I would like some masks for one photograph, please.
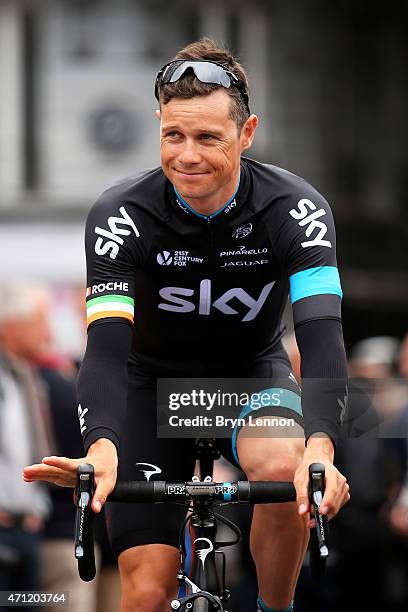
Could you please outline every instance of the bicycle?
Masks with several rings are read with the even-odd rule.
[[[240,528],[230,520],[214,511],[216,507],[232,503],[277,503],[295,501],[296,497],[294,485],[290,482],[243,481],[216,483],[212,480],[213,463],[216,453],[209,442],[204,442],[199,455],[201,480],[197,477],[186,483],[170,483],[163,481],[143,482],[137,481],[119,482],[107,500],[119,502],[160,503],[177,503],[186,507],[187,515],[181,526],[179,539],[180,565],[177,574],[179,585],[178,597],[170,603],[171,610],[198,612],[228,612],[226,606],[231,596],[230,590],[226,588],[226,564],[224,552],[218,549],[237,544],[241,538]],[[91,501],[94,490],[94,473],[92,464],[82,464],[78,469],[75,495],[77,510],[75,525],[75,553],[80,577],[86,581],[92,580],[96,574],[92,525]],[[313,577],[321,577],[324,573],[328,554],[328,519],[320,514],[319,508],[324,492],[324,465],[316,463],[309,467],[310,482],[309,495],[317,528],[311,530],[310,549],[310,566]],[[226,525],[236,535],[231,541],[217,541],[217,522]],[[185,544],[185,531],[188,525],[194,533],[195,554],[189,555]],[[188,555],[192,559],[189,569],[185,566]]]

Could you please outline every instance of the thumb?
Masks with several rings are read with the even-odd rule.
[[[92,501],[92,510],[97,513],[101,512],[102,509],[111,490],[106,481],[102,477],[97,484],[94,495]]]

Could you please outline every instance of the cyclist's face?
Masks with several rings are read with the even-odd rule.
[[[224,205],[235,189],[238,181],[241,153],[251,146],[258,119],[252,114],[239,133],[235,122],[229,117],[230,111],[231,99],[225,91],[219,89],[207,96],[188,99],[174,98],[161,107],[161,160],[163,171],[183,198],[191,202],[197,200],[202,204],[209,203]]]

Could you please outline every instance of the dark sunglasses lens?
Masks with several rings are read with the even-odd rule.
[[[231,79],[222,67],[205,62],[184,62],[179,66],[178,66],[169,79],[170,82],[176,82],[182,77],[189,68],[193,70],[195,75],[201,82],[208,83],[218,84],[223,86],[229,88],[231,84]]]

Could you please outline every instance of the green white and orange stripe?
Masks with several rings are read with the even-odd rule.
[[[120,317],[128,319],[129,321],[133,323],[134,317],[134,299],[123,295],[105,295],[105,296],[93,298],[87,301],[87,325],[88,325],[97,320],[110,317]]]

